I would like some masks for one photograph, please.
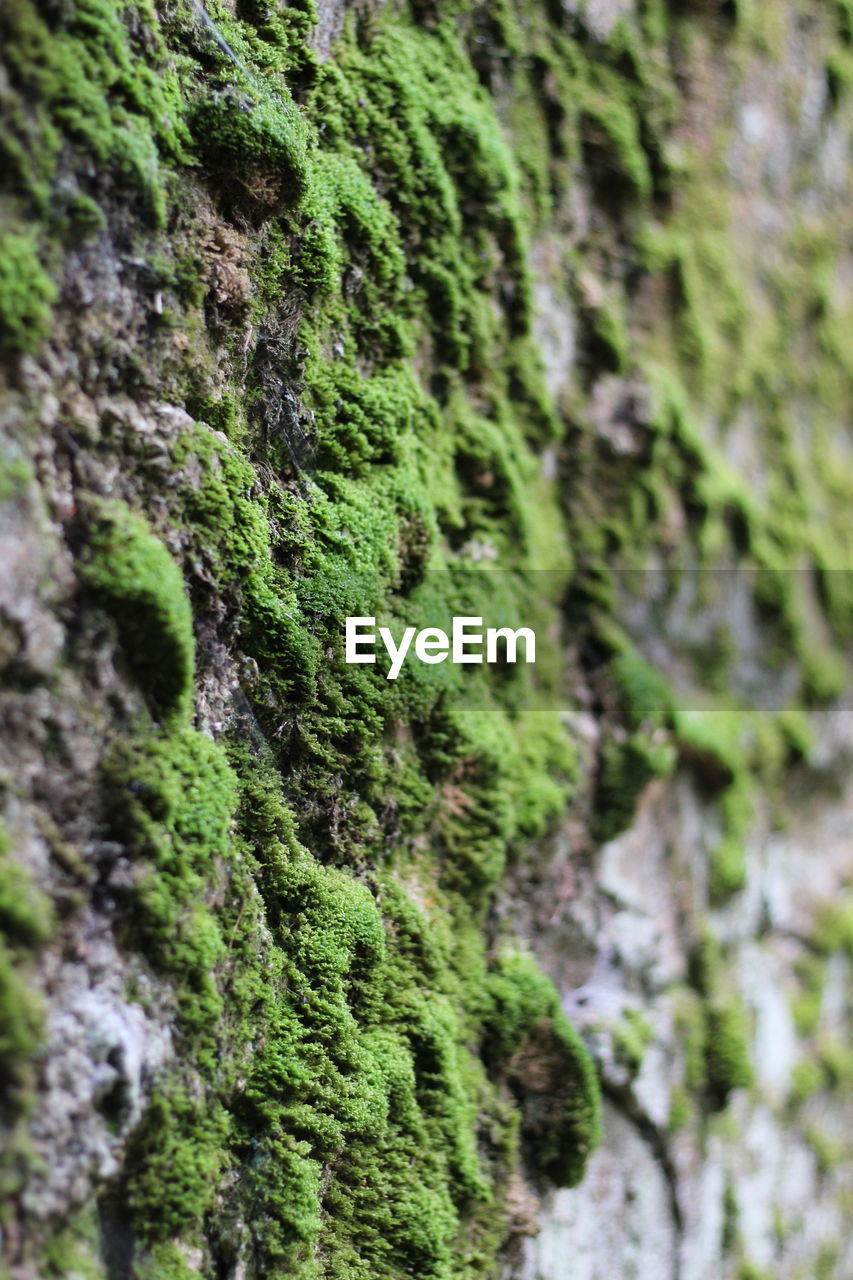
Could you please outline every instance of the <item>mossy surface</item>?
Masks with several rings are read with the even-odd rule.
[[[574,793],[579,764],[564,718],[580,675],[602,726],[589,826],[594,844],[625,831],[648,784],[689,768],[720,806],[722,839],[710,852],[709,897],[719,907],[742,888],[753,788],[768,787],[808,751],[799,712],[837,692],[853,616],[849,579],[851,470],[832,434],[849,385],[844,306],[831,289],[832,235],[805,222],[791,238],[787,271],[768,270],[767,297],[746,296],[715,156],[687,153],[675,133],[684,98],[678,52],[710,16],[657,4],[600,39],[554,4],[391,5],[353,11],[328,62],[310,47],[314,5],[44,3],[10,0],[0,17],[5,59],[0,344],[12,377],[52,339],[74,349],[85,393],[107,404],[97,427],[62,418],[76,505],[65,521],[87,623],[108,630],[115,666],[141,698],[115,715],[100,767],[103,829],[129,860],[115,936],[156,978],[169,1005],[179,1064],[156,1080],[107,1206],[141,1278],[203,1274],[455,1280],[495,1274],[507,1233],[502,1199],[522,1167],[540,1184],[576,1185],[601,1132],[598,1087],[591,1059],[533,958],[494,934],[490,910],[506,866],[552,825]],[[771,668],[795,665],[795,712],[758,716],[731,686],[732,641],[686,647],[686,693],[650,666],[620,613],[619,596],[652,551],[662,550],[668,601],[696,566],[744,565]],[[346,615],[371,614],[394,631],[464,614],[537,622],[548,656],[534,670],[408,667],[397,682],[341,659]],[[747,1021],[711,936],[699,942],[682,1024],[687,1072],[673,1123],[720,1108],[750,1080]],[[533,242],[564,209],[576,182],[591,193],[596,223],[563,263],[579,318],[576,384],[552,394],[534,334]],[[22,1094],[37,1039],[37,1018],[16,984],[45,928],[37,899],[0,897],[4,1009],[0,1069]],[[90,315],[69,281],[65,251],[102,255],[145,303],[131,333],[114,314],[118,290]],[[724,437],[749,405],[774,466],[762,498],[727,461]],[[108,401],[131,391],[147,412],[166,397],[190,413],[171,434],[113,430]],[[584,396],[603,374],[631,380],[623,433],[602,433]],[[817,404],[808,464],[788,403]],[[620,1040],[626,1066],[638,1070],[646,1031],[632,1024]],[[696,591],[697,611],[725,595],[728,580],[706,576]],[[849,947],[844,920],[824,921],[821,948]],[[644,287],[664,304],[643,310]]]

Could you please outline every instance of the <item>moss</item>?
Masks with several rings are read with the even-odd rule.
[[[717,996],[708,1006],[707,1019],[706,1067],[709,1091],[713,1106],[718,1107],[724,1106],[732,1090],[748,1087],[753,1080],[749,1058],[748,1041],[748,1024],[743,1006],[737,998]]]
[[[8,231],[0,236],[0,354],[32,353],[49,332],[57,290],[41,263],[37,241],[33,233]]]
[[[146,57],[138,60],[122,12],[105,0],[86,0],[63,12],[60,21],[49,24],[31,0],[14,0],[4,7],[1,30],[10,73],[10,90],[6,101],[8,126],[1,141],[7,183],[45,212],[49,223],[58,202],[52,200],[58,169],[67,147],[95,161],[114,184],[130,186],[139,201],[138,210],[156,222],[164,216],[164,198],[158,151],[169,161],[184,156],[185,133],[180,121],[177,76],[164,66],[162,43],[147,6],[141,6],[141,14],[148,18],[144,38]]]
[[[73,1217],[72,1222],[46,1243],[42,1256],[42,1264],[45,1276],[59,1280],[69,1275],[69,1271],[82,1280],[104,1280],[106,1272],[99,1255],[100,1251],[99,1226],[95,1209],[91,1206]]]
[[[812,942],[820,954],[827,955],[837,952],[843,952],[853,959],[853,900],[846,896],[842,901],[826,905],[819,910]]]
[[[790,1089],[790,1100],[796,1107],[821,1090],[825,1082],[824,1072],[820,1063],[810,1056],[800,1060],[795,1066],[791,1076]]]
[[[619,198],[642,199],[650,194],[651,182],[647,161],[640,144],[636,117],[615,79],[608,79],[602,87],[589,89],[583,98],[582,115],[582,135],[600,191]]]
[[[746,1260],[740,1263],[737,1273],[738,1280],[771,1280],[772,1273],[750,1261]]]
[[[711,1111],[725,1108],[732,1090],[749,1087],[753,1078],[749,1055],[749,1024],[742,1000],[727,979],[724,959],[719,945],[710,934],[705,934],[698,943],[691,958],[691,981],[701,998],[701,1041],[702,1061],[701,1076],[706,1098]]]
[[[639,1010],[627,1009],[613,1032],[613,1048],[616,1061],[625,1066],[633,1076],[640,1071],[646,1049],[655,1036],[647,1020]]]
[[[183,1029],[194,1037],[194,1050],[199,1062],[215,1052],[214,1031],[223,1007],[217,983],[217,971],[227,955],[221,929],[207,900],[216,890],[216,879],[225,877],[231,849],[230,822],[236,799],[236,783],[220,748],[198,732],[186,730],[114,742],[104,755],[103,770],[111,821],[127,848],[140,862],[140,873],[132,892],[133,908],[129,924],[132,939],[156,967],[178,979]]]
[[[670,725],[672,719],[674,704],[673,694],[665,678],[654,668],[632,647],[621,647],[609,667],[618,692],[621,713],[630,728],[636,730],[643,728],[661,729]]]
[[[726,1179],[723,1194],[723,1223],[721,1244],[723,1253],[728,1254],[732,1252],[737,1245],[740,1233],[740,1211],[734,1187],[730,1179]]]
[[[753,816],[752,787],[748,776],[744,771],[740,771],[733,782],[725,791],[721,799],[721,815],[723,823],[723,837],[711,852],[709,860],[709,894],[711,905],[720,906],[745,887],[747,874],[746,838]]]
[[[595,800],[595,819],[594,832],[597,839],[603,842],[613,838],[630,825],[634,815],[637,799],[648,784],[656,778],[667,777],[675,763],[675,752],[666,740],[647,733],[638,732],[621,740],[615,737],[605,742],[601,753]]]
[[[10,456],[0,458],[0,504],[16,500],[24,500],[34,478],[31,466],[19,455],[12,452]]]
[[[684,1086],[679,1085],[671,1089],[667,1125],[668,1132],[674,1136],[686,1128],[690,1121],[694,1111],[690,1093]]]
[[[127,1205],[134,1218],[149,1225],[145,1235],[148,1242],[181,1236],[187,1223],[199,1222],[210,1205],[223,1167],[229,1120],[222,1107],[202,1105],[173,1089],[168,1095],[156,1094],[148,1105],[143,1123],[134,1133],[127,1158],[131,1173],[126,1183]]]
[[[206,1073],[215,1072],[218,1100],[204,1103],[170,1086],[157,1095],[133,1141],[124,1195],[149,1257],[173,1235],[201,1221],[231,1152],[242,1164],[250,1148],[254,1159],[234,1193],[233,1213],[252,1203],[258,1249],[271,1275],[306,1266],[314,1248],[332,1248],[339,1264],[350,1252],[384,1275],[389,1251],[425,1275],[446,1276],[462,1205],[480,1204],[487,1217],[489,1194],[473,1140],[478,1101],[485,1083],[470,1052],[456,1006],[446,993],[457,988],[448,951],[430,945],[428,926],[391,880],[383,891],[385,927],[372,894],[345,872],[322,868],[301,849],[268,768],[236,747],[233,761],[241,774],[238,844],[229,841],[234,779],[214,745],[188,729],[113,747],[105,762],[116,822],[147,869],[137,882],[136,942],[153,963],[179,980],[179,1032]],[[589,1145],[597,1098],[588,1060],[558,1011],[556,993],[529,961],[525,974],[538,993],[517,1035],[538,1036],[540,1013],[554,1021],[542,1054],[561,1069],[553,1084],[561,1149],[548,1149],[548,1170],[562,1177],[577,1176]],[[522,1079],[523,1069],[503,1061],[517,1045],[515,1035],[494,1052],[494,1071]],[[351,1172],[321,1195],[323,1169],[343,1166]],[[477,976],[466,972],[466,1004],[474,1013]],[[226,894],[225,919],[213,915],[210,892]],[[246,873],[255,877],[262,898],[247,898]],[[335,1223],[334,1239],[328,1239],[322,1207]],[[242,1058],[247,1040],[255,1045],[249,1065]],[[411,1191],[413,1163],[421,1191]],[[211,871],[225,888],[209,886]],[[218,995],[228,982],[228,1006]]]
[[[853,1083],[853,1053],[840,1039],[828,1038],[819,1045],[819,1060],[823,1070],[826,1087],[830,1090],[848,1091]]]
[[[838,1264],[842,1254],[842,1246],[840,1242],[833,1240],[827,1243],[822,1244],[818,1255],[815,1261],[815,1280],[831,1280],[837,1273]]]
[[[43,943],[50,937],[53,921],[52,905],[48,897],[34,886],[30,875],[13,861],[4,855],[0,855],[0,874],[2,878],[0,885],[0,932],[14,944],[35,947]]]
[[[720,906],[745,887],[747,872],[746,858],[742,842],[728,836],[720,841],[715,847],[710,857],[709,866],[709,894],[712,905]]]
[[[835,1135],[831,1135],[818,1125],[810,1124],[804,1131],[804,1136],[815,1155],[819,1174],[824,1177],[844,1162],[848,1155],[848,1144],[839,1140]]]
[[[31,1106],[34,1081],[34,1056],[41,1042],[42,1026],[42,1010],[40,1000],[26,981],[21,955],[0,940],[0,1111],[12,1117]]]
[[[824,960],[815,955],[808,954],[801,957],[796,966],[796,973],[799,983],[799,988],[791,1002],[792,1014],[797,1031],[801,1036],[812,1036],[818,1028],[821,1012],[826,972]]]
[[[188,714],[194,674],[194,643],[191,612],[181,573],[165,546],[151,532],[144,519],[119,502],[99,502],[91,508],[88,544],[80,561],[80,576],[93,597],[114,618],[122,650],[133,675],[143,689],[154,714],[166,720],[178,719]]]
[[[208,172],[217,179],[217,191],[271,213],[298,204],[305,194],[308,183],[308,158],[305,127],[293,102],[284,102],[267,95],[257,98],[230,87],[194,104],[189,122],[195,144]]]
[[[623,371],[628,361],[628,339],[624,320],[614,308],[613,304],[604,302],[600,306],[586,308],[584,314],[587,327],[586,343],[587,358],[594,369],[609,372],[618,373]]]
[[[600,1092],[593,1064],[582,1042],[561,1013],[559,995],[531,958],[519,952],[506,952],[498,958],[489,977],[488,991],[491,1008],[486,1017],[484,1049],[487,1062],[505,1060],[510,1084],[523,1095],[522,1134],[528,1144],[528,1157],[537,1169],[561,1186],[574,1186],[581,1180],[587,1159],[601,1139]]]
[[[42,1016],[40,997],[30,987],[26,973],[28,955],[50,937],[53,920],[50,900],[35,886],[29,873],[14,860],[12,840],[4,825],[0,824],[0,1112],[8,1120],[27,1110],[32,1103],[31,1092],[34,1081],[34,1056],[41,1042]],[[16,1153],[13,1145],[9,1152],[10,1162],[14,1166]],[[7,1173],[5,1160],[1,1162],[3,1175]]]

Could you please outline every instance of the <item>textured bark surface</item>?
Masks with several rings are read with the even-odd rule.
[[[414,2],[5,0],[0,28],[0,1275],[34,1278],[436,1280],[844,1280],[853,1274],[850,1015],[853,950],[853,713],[846,685],[853,628],[850,127],[853,13],[848,0]],[[343,618],[358,613],[393,627],[445,625],[455,613],[537,628],[536,668],[406,667],[398,681],[343,660]]]

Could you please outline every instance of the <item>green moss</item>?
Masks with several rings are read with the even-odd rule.
[[[699,1036],[702,1056],[701,1078],[709,1108],[719,1110],[725,1107],[732,1090],[749,1087],[753,1078],[749,1055],[749,1027],[747,1015],[741,998],[728,979],[721,949],[709,933],[700,938],[691,959],[691,980],[701,999],[701,1028]]]
[[[829,1037],[820,1043],[819,1049],[820,1061],[824,1074],[826,1087],[831,1090],[837,1090],[843,1093],[849,1090],[853,1081],[853,1053],[842,1040]]]
[[[455,977],[451,947],[436,948],[426,922],[392,879],[372,893],[344,872],[322,868],[300,848],[269,767],[235,746],[240,791],[217,746],[184,730],[115,746],[104,761],[117,825],[146,870],[137,881],[134,941],[157,967],[178,979],[179,1032],[194,1061],[217,1080],[216,1098],[201,1099],[168,1085],[156,1097],[134,1138],[126,1179],[125,1198],[149,1257],[172,1236],[199,1226],[229,1159],[254,1158],[233,1193],[234,1214],[252,1204],[257,1246],[270,1276],[307,1266],[315,1248],[379,1274],[395,1274],[396,1257],[426,1276],[447,1277],[462,1209],[491,1215],[489,1187],[476,1150],[475,1125],[487,1081],[466,1043],[480,1019],[488,1036],[493,1025],[467,963]],[[534,992],[510,1038],[489,1056],[497,1077],[525,1078],[514,1058],[549,1026],[541,1054],[554,1068],[552,1099],[560,1149],[536,1129],[550,1176],[575,1178],[594,1138],[597,1092],[585,1052],[559,1014],[556,992],[529,961],[523,973]],[[235,793],[239,798],[237,843],[229,838]],[[460,920],[468,946],[481,950],[476,934]],[[472,1021],[462,1023],[458,1001],[463,990]],[[329,1190],[321,1194],[324,1168],[337,1171]],[[215,914],[211,895],[225,893],[226,909]],[[534,1115],[545,1100],[535,1091]],[[247,875],[261,894],[252,898]]]
[[[33,473],[31,468],[22,456],[14,454],[0,459],[0,503],[4,503],[18,499],[24,499],[33,481]]]
[[[24,975],[22,957],[0,939],[0,1110],[8,1116],[14,1116],[32,1103],[31,1092],[34,1082],[34,1056],[41,1042],[42,1022],[41,1004],[37,996],[31,991]]]
[[[712,905],[719,906],[745,887],[747,871],[745,852],[741,841],[728,837],[720,841],[715,847],[710,857],[709,866],[709,894]]]
[[[136,1220],[148,1224],[145,1234],[147,1242],[182,1235],[186,1224],[200,1222],[211,1203],[223,1168],[228,1127],[228,1117],[221,1106],[201,1104],[173,1089],[169,1095],[157,1094],[148,1105],[142,1125],[134,1132],[128,1156],[131,1172],[126,1188],[129,1209]]]
[[[647,1020],[639,1010],[628,1009],[613,1030],[613,1048],[616,1061],[626,1066],[632,1075],[637,1074],[641,1068],[646,1049],[655,1036]]]
[[[724,1106],[732,1090],[748,1087],[753,1080],[749,1058],[748,1041],[748,1024],[742,1003],[736,997],[719,995],[708,1004],[707,1018],[706,1067],[709,1091],[713,1106]]]
[[[845,897],[842,901],[826,905],[819,910],[813,940],[813,944],[820,954],[827,955],[840,951],[846,953],[849,957],[853,957],[853,899]]]
[[[40,258],[37,240],[32,232],[9,232],[0,235],[0,353],[29,353],[34,351],[49,332],[53,306],[57,297],[56,286],[44,270]]]
[[[667,1127],[669,1133],[674,1135],[685,1129],[690,1121],[694,1111],[690,1092],[684,1086],[678,1085],[671,1089]]]
[[[41,1041],[42,1021],[40,998],[30,989],[26,974],[26,965],[29,953],[50,938],[53,920],[50,900],[34,884],[28,872],[14,860],[12,841],[6,828],[0,823],[0,1113],[8,1120],[29,1108],[34,1080],[34,1055]],[[14,1144],[10,1144],[10,1165],[14,1167],[16,1154]],[[7,1176],[6,1163],[4,1159],[0,1164],[0,1174]]]
[[[49,898],[34,885],[30,874],[9,856],[9,851],[0,847],[0,933],[15,946],[37,947],[50,937],[53,921],[52,905]]]
[[[93,1205],[75,1216],[72,1222],[46,1243],[42,1257],[45,1276],[59,1280],[68,1276],[69,1272],[83,1280],[104,1280],[106,1273],[99,1256],[100,1250],[99,1225]]]
[[[194,672],[194,643],[191,612],[182,575],[165,546],[153,535],[145,521],[120,502],[99,502],[91,508],[88,544],[80,562],[81,577],[94,598],[114,619],[123,652],[131,671],[144,691],[154,715],[169,720],[183,717],[189,712]]]
[[[223,1006],[216,973],[225,960],[226,945],[208,898],[216,892],[216,880],[225,877],[231,850],[231,816],[236,802],[235,781],[221,749],[200,733],[188,729],[113,743],[104,757],[103,770],[112,824],[142,868],[133,892],[133,911],[128,925],[135,943],[157,967],[179,980],[183,1028],[194,1037],[194,1051],[200,1062],[215,1052],[214,1031]]]
[[[601,191],[622,198],[644,199],[650,193],[651,182],[647,160],[640,145],[637,116],[626,99],[617,78],[607,78],[601,88],[591,88],[584,96],[582,110],[582,137]]]
[[[736,1194],[731,1179],[727,1178],[725,1184],[723,1194],[723,1224],[721,1245],[724,1254],[730,1254],[737,1246],[740,1234],[740,1210]]]
[[[792,1014],[797,1031],[801,1036],[812,1036],[816,1031],[820,1021],[826,972],[825,961],[816,955],[806,954],[800,958],[796,966],[796,975],[800,986],[791,1001]]]
[[[844,1163],[849,1153],[849,1146],[843,1140],[839,1140],[835,1134],[828,1134],[825,1129],[811,1123],[804,1131],[804,1137],[814,1153],[817,1161],[819,1175],[825,1176]]]
[[[599,1143],[601,1134],[600,1092],[593,1064],[582,1042],[561,1013],[559,995],[531,958],[519,952],[506,952],[498,958],[487,982],[491,1008],[486,1017],[484,1049],[487,1061],[505,1061],[511,1086],[521,1091],[523,1100],[522,1135],[528,1142],[528,1156],[539,1170],[560,1185],[572,1186],[581,1180],[588,1156]]]
[[[56,176],[67,147],[99,164],[112,182],[130,187],[138,201],[137,208],[156,222],[164,216],[164,200],[159,151],[167,161],[182,157],[185,134],[180,120],[177,75],[164,65],[163,46],[147,5],[139,6],[145,25],[146,58],[137,58],[123,12],[105,0],[82,0],[55,22],[48,23],[31,0],[10,0],[0,19],[0,25],[10,78],[6,104],[8,124],[1,143],[7,184],[41,208],[49,223],[62,206],[54,198]]]
[[[742,1261],[739,1266],[737,1272],[738,1280],[772,1280],[772,1273],[750,1261]]]
[[[709,860],[709,896],[712,905],[719,906],[746,886],[747,862],[745,846],[746,837],[753,817],[752,787],[746,771],[739,771],[734,781],[725,791],[721,799],[721,815],[723,823],[723,837],[711,852]]]
[[[613,838],[630,825],[634,815],[637,799],[648,784],[656,778],[666,777],[673,769],[675,762],[675,752],[666,739],[647,733],[638,732],[626,737],[613,737],[605,742],[601,752],[595,802],[595,837],[603,842]]]
[[[842,1253],[842,1244],[838,1241],[833,1240],[821,1245],[820,1251],[815,1262],[815,1280],[831,1280],[837,1273],[838,1264]]]
[[[810,1057],[802,1059],[796,1064],[792,1073],[790,1087],[790,1099],[795,1106],[802,1103],[819,1091],[824,1086],[825,1078],[821,1063]]]
[[[308,158],[305,127],[293,102],[285,102],[273,97],[243,94],[229,87],[194,104],[189,122],[195,144],[208,172],[217,179],[217,190],[239,202],[273,211],[298,204],[304,195],[308,185]]]
[[[674,704],[673,694],[665,678],[654,668],[632,647],[623,647],[609,665],[618,693],[621,705],[620,709],[631,730],[638,730],[643,727],[657,729],[668,727],[672,719]]]

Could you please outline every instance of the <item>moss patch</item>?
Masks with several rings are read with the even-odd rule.
[[[88,589],[114,620],[123,652],[132,672],[149,701],[154,714],[168,720],[185,716],[189,709],[194,673],[194,643],[191,612],[181,572],[163,544],[152,534],[145,521],[119,502],[102,502],[92,507],[88,543],[81,559],[81,576]]]

